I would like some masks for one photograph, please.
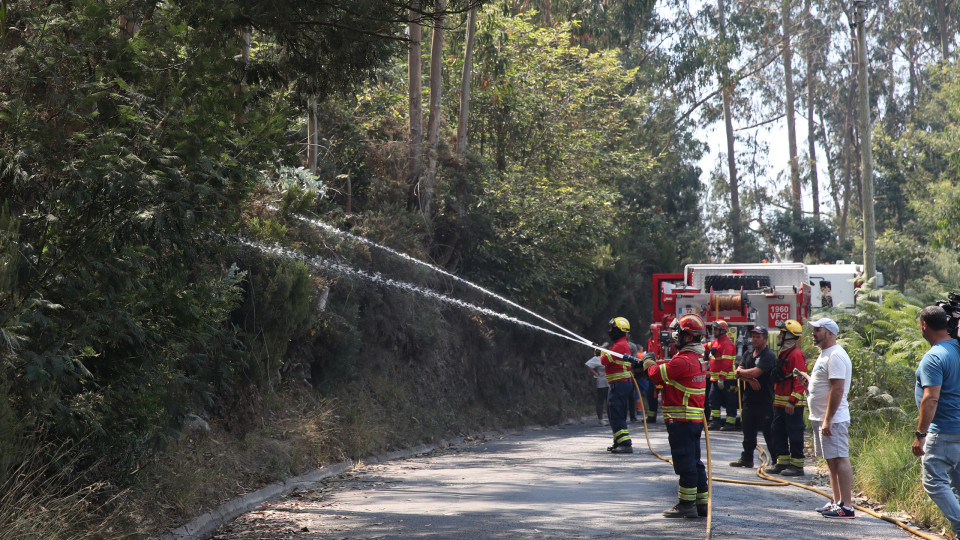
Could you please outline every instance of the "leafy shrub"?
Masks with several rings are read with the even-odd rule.
[[[279,383],[279,372],[290,340],[301,338],[313,327],[317,312],[318,284],[312,276],[306,264],[298,261],[274,257],[255,251],[247,252],[242,263],[249,268],[244,286],[246,292],[243,302],[233,314],[233,322],[245,332],[247,344],[252,356],[248,382],[258,385],[271,385]]]

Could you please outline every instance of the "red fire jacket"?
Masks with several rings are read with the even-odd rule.
[[[723,380],[736,380],[736,375],[734,363],[736,358],[736,346],[727,335],[723,335],[712,343],[711,347],[715,347],[717,350],[716,354],[711,353],[710,368],[710,381]]]
[[[670,420],[688,422],[702,422],[707,378],[707,370],[700,357],[696,353],[688,351],[681,351],[668,361],[649,367],[646,374],[655,382],[663,385],[662,398],[662,408],[665,420]]]
[[[605,369],[605,375],[608,382],[624,379],[629,380],[632,376],[631,365],[629,361],[625,361],[620,358],[615,357],[607,353],[601,353],[601,362]],[[626,337],[620,337],[608,350],[626,355],[630,355],[631,351],[627,341]]]
[[[774,385],[775,394],[774,407],[783,407],[789,403],[799,407],[806,407],[806,402],[805,388],[803,378],[798,376],[791,376],[792,370],[795,368],[805,373],[807,368],[806,364],[806,360],[802,352],[798,346],[794,346],[789,349],[780,352],[779,358],[786,359],[783,367],[784,371],[788,378]]]

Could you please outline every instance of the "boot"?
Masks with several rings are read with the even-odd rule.
[[[629,454],[633,453],[632,444],[625,444],[614,447],[610,451],[615,454]]]
[[[736,427],[734,423],[727,422],[721,427],[720,431],[736,431]]]
[[[698,517],[707,517],[708,515],[708,505],[706,504],[697,504],[696,506]]]
[[[745,461],[742,457],[736,461],[728,463],[730,467],[738,467],[751,468],[755,467],[753,461]]]
[[[657,423],[657,416],[653,415],[655,416],[647,416],[647,423],[649,424],[653,424]]]
[[[783,476],[793,477],[794,476],[805,476],[805,473],[803,467],[798,467],[791,465],[785,468],[780,474]]]
[[[780,474],[787,469],[792,466],[788,465],[777,463],[779,464],[764,468],[764,472],[768,474]]]
[[[679,501],[675,506],[670,509],[663,512],[663,516],[667,518],[699,518],[697,507],[694,501]]]
[[[719,417],[713,417],[710,422],[708,428],[709,430],[714,431],[719,430],[723,427],[723,423]]]

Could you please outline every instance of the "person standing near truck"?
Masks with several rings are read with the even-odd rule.
[[[806,359],[798,344],[803,331],[801,324],[795,320],[778,321],[780,372],[778,379],[774,384],[775,394],[771,427],[771,457],[776,459],[776,463],[764,471],[770,474],[780,474],[784,476],[804,476],[804,437],[805,427],[803,413],[806,405],[805,382],[802,374],[806,373]],[[801,374],[794,377],[794,370]]]
[[[657,416],[659,404],[659,390],[657,384],[648,381],[646,388],[642,392],[647,407],[646,412],[647,424],[657,423]],[[657,335],[659,332],[659,324],[650,324],[650,337],[648,338],[644,356],[652,354],[656,358],[655,350],[657,341]]]
[[[847,399],[852,379],[852,363],[846,351],[837,343],[838,325],[829,317],[806,323],[813,328],[813,343],[822,350],[809,374],[808,395],[808,417],[811,422],[814,454],[822,457],[827,461],[830,482],[834,499],[816,510],[825,517],[836,519],[855,519],[855,512],[852,506],[853,469],[849,456],[849,435],[850,414]]]
[[[754,452],[757,446],[757,432],[762,432],[769,451],[771,446],[771,421],[773,412],[774,388],[770,373],[776,368],[777,358],[767,345],[768,337],[768,329],[762,326],[755,326],[750,332],[751,343],[753,347],[753,354],[746,358],[736,371],[736,377],[745,381],[742,397],[743,408],[742,413],[743,449],[740,459],[730,463],[730,466],[752,468],[754,464]]]
[[[738,410],[738,400],[736,376],[734,365],[736,357],[736,346],[728,336],[729,326],[727,322],[722,319],[717,319],[713,324],[715,339],[710,346],[710,390],[708,394],[708,398],[711,411],[711,422],[708,429],[730,431],[735,430]],[[721,411],[726,408],[726,426],[721,418]]]

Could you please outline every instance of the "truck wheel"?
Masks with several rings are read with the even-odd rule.
[[[708,292],[712,286],[714,291],[733,290],[740,290],[741,286],[745,290],[756,290],[765,287],[771,287],[771,280],[769,276],[763,275],[737,274],[721,274],[705,276],[704,281],[704,289]]]

